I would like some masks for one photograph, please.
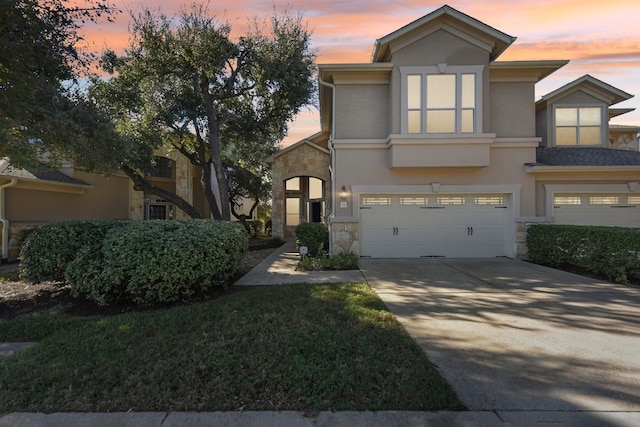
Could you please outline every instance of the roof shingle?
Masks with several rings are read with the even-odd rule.
[[[536,165],[547,166],[640,166],[640,152],[613,149],[598,147],[538,147],[536,154]]]

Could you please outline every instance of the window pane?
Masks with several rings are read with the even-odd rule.
[[[391,204],[391,198],[387,197],[363,197],[362,200],[362,206],[390,206]]]
[[[580,125],[584,126],[589,125],[600,126],[601,122],[601,109],[597,107],[592,107],[588,108],[579,108],[580,118]]]
[[[428,205],[428,199],[425,197],[401,197],[400,200],[400,204],[403,205],[417,205],[424,206]]]
[[[556,128],[556,145],[576,145],[577,141],[577,133],[575,127],[568,127],[564,128]]]
[[[580,205],[581,203],[581,197],[579,196],[555,196],[554,199],[554,204],[557,205]]]
[[[500,196],[488,196],[486,197],[475,197],[474,200],[474,204],[477,205],[503,205],[504,203],[504,197]]]
[[[601,138],[600,127],[580,127],[580,145],[601,145]]]
[[[440,205],[464,205],[465,203],[465,197],[438,197],[437,200],[437,204]]]
[[[323,181],[319,179],[311,177],[309,179],[309,198],[312,199],[319,199],[323,198]]]
[[[462,115],[461,132],[466,133],[472,133],[475,131],[474,126],[474,110],[468,109],[469,110],[464,110],[462,111]]]
[[[462,108],[475,108],[475,74],[462,74]]]
[[[421,113],[418,109],[417,111],[409,111],[408,114],[408,133],[420,133],[421,131]]]
[[[408,102],[407,105],[408,109],[417,109],[421,108],[421,75],[409,75],[407,78],[407,98]]]
[[[171,179],[173,177],[172,172],[172,168],[173,160],[165,157],[154,156],[154,163],[151,169],[146,175],[150,177],[165,178]]]
[[[575,108],[557,108],[555,111],[556,126],[574,126],[578,124],[577,109]]]
[[[615,196],[593,196],[589,198],[589,203],[592,205],[617,205],[619,202],[619,197]]]
[[[149,205],[148,208],[148,219],[151,220],[166,220],[167,218],[167,206],[165,205]]]
[[[628,196],[627,203],[630,205],[640,205],[640,196]]]
[[[300,179],[301,178],[297,177],[296,178],[292,178],[286,181],[285,185],[285,189],[287,190],[294,191],[299,191],[300,189]]]
[[[291,226],[297,226],[300,222],[300,202],[298,198],[286,198],[286,225]]]
[[[427,108],[455,108],[455,99],[456,95],[455,90],[455,85],[456,75],[427,75]]]
[[[455,132],[455,110],[435,110],[431,111],[427,111],[427,133],[451,133]]]

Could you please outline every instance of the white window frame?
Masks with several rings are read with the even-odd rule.
[[[476,66],[449,66],[446,64],[440,64],[436,66],[406,66],[400,67],[401,83],[401,130],[402,134],[411,135],[438,135],[438,133],[427,133],[427,126],[426,119],[427,107],[426,103],[427,95],[427,90],[426,75],[456,75],[456,103],[455,107],[456,115],[456,128],[455,132],[443,133],[448,135],[455,134],[460,134],[473,135],[482,133],[483,79],[484,66],[480,65]],[[420,109],[421,115],[421,128],[419,133],[409,133],[408,112],[408,76],[413,75],[421,75],[421,105]],[[462,120],[462,111],[469,108],[462,108],[462,92],[460,89],[462,85],[462,75],[471,74],[475,75],[475,94],[474,121],[473,132],[461,132]]]
[[[602,147],[605,143],[605,126],[607,123],[607,119],[605,116],[605,107],[601,104],[554,104],[552,113],[553,127],[552,131],[553,135],[554,146],[559,147],[577,147],[581,146],[590,147]],[[588,125],[581,126],[580,122],[579,113],[580,108],[600,108],[600,143],[596,145],[580,145],[580,132],[581,128],[596,127]],[[565,144],[557,145],[557,132],[558,126],[556,122],[556,109],[574,109],[578,110],[578,122],[576,126],[576,143],[571,145]],[[571,128],[574,126],[559,126],[566,128]]]

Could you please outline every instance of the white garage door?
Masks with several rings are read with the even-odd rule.
[[[454,257],[459,258],[487,258],[507,256],[507,244],[509,220],[509,196],[500,194],[492,195],[427,195],[423,196],[407,195],[365,195],[361,196],[360,215],[360,226],[361,256],[384,258]]]
[[[622,194],[612,194],[555,194],[553,214],[557,224],[593,225],[614,226],[640,227],[640,196],[634,196]]]

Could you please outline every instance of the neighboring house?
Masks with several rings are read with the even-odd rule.
[[[185,214],[169,202],[154,195],[135,190],[129,178],[123,174],[106,177],[74,170],[71,164],[63,165],[59,170],[42,166],[35,170],[20,169],[12,166],[7,159],[0,159],[0,220],[2,224],[2,260],[15,259],[18,255],[24,231],[46,224],[65,220],[86,219],[169,219],[186,218]],[[167,155],[157,155],[154,169],[145,178],[159,187],[177,194],[189,202],[206,217],[210,212],[201,184],[201,173],[183,156],[175,152]],[[244,203],[245,208],[247,214],[251,203]]]
[[[273,179],[273,235],[285,238],[293,236],[293,230],[299,222],[327,222],[332,253],[351,251],[364,257],[513,257],[526,255],[525,225],[537,222],[631,226],[640,228],[640,154],[638,150],[638,127],[609,126],[609,119],[631,110],[609,108],[633,96],[587,75],[535,101],[534,85],[563,66],[569,61],[496,61],[516,39],[449,7],[445,6],[376,41],[370,63],[319,65],[321,132],[280,151],[270,159]]]

